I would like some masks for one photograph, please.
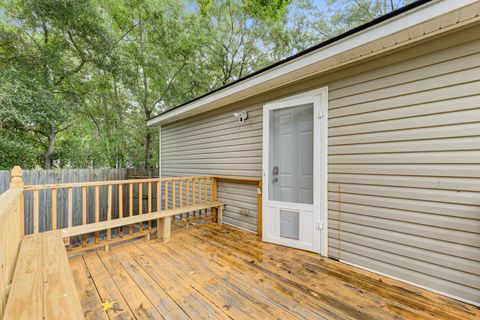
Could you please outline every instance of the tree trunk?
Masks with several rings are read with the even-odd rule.
[[[51,169],[53,165],[53,161],[52,157],[54,152],[54,146],[56,138],[56,132],[54,127],[51,127],[50,132],[48,136],[48,142],[47,149],[44,156],[44,169],[49,170],[47,169]]]
[[[144,146],[145,150],[144,151],[145,162],[144,167],[145,169],[149,168],[150,161],[151,155],[151,133],[149,132],[149,128],[147,128],[147,133],[145,137],[145,141]]]

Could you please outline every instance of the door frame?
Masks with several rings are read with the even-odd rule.
[[[268,159],[270,136],[270,111],[294,106],[302,104],[313,103],[314,105],[314,132],[313,136],[314,144],[313,160],[314,166],[313,186],[314,214],[321,225],[319,252],[322,256],[328,256],[328,149],[328,87],[320,88],[289,96],[266,103],[263,107],[263,133],[262,156],[262,212],[267,214],[268,188],[268,177],[269,166]],[[262,232],[262,240],[266,242],[268,222],[267,219],[263,219]],[[317,105],[319,106],[317,113],[315,110]],[[298,208],[301,209],[302,204],[298,204]],[[315,228],[316,233],[319,229]]]

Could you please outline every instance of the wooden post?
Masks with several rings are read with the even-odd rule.
[[[222,225],[223,221],[223,208],[224,206],[222,205],[218,207],[217,223],[220,225]]]
[[[171,227],[171,218],[169,217],[166,217],[158,219],[158,224],[157,233],[158,239],[159,239],[164,242],[166,242],[170,241]]]
[[[51,197],[52,205],[51,210],[52,220],[52,230],[56,230],[57,228],[57,189],[55,188],[53,188],[51,192]]]
[[[213,177],[212,180],[211,190],[211,194],[212,202],[217,202],[218,200],[218,181],[217,179]],[[212,214],[214,222],[218,222],[218,209],[216,208],[212,208],[213,212],[213,214]]]
[[[23,183],[22,174],[22,170],[20,166],[14,166],[11,171],[11,178],[9,188],[21,187],[23,189],[24,184]],[[23,239],[25,231],[24,228],[24,218],[25,220],[24,213],[24,194],[22,190],[22,192],[20,202],[19,218],[20,220],[20,235],[22,239]]]
[[[82,225],[85,225],[87,222],[87,198],[86,200],[87,194],[86,190],[87,191],[85,186],[83,186],[82,189]],[[82,246],[86,246],[87,244],[87,236],[85,233],[82,238]]]
[[[262,181],[261,179],[258,183],[257,188],[257,235],[260,239],[262,236],[263,225],[262,218]]]
[[[186,206],[188,207],[190,204],[189,198],[190,190],[190,179],[187,179],[186,184]],[[185,228],[188,229],[190,217],[190,213],[188,210],[186,213],[186,224]]]
[[[99,214],[100,210],[99,197],[99,186],[95,186],[95,222],[99,222]],[[95,233],[95,243],[98,244],[99,242],[99,233],[97,230]]]
[[[35,235],[38,234],[39,230],[38,228],[39,226],[39,216],[38,218],[39,212],[39,207],[38,190],[34,190],[33,193],[33,232]]]
[[[107,221],[109,221],[111,220],[112,212],[112,185],[108,185],[107,198]],[[111,239],[111,228],[110,228],[108,229],[107,230],[107,235],[106,239],[107,245],[106,243],[105,250],[108,251],[109,249],[109,244],[108,244]]]
[[[139,201],[138,207],[139,209],[139,215],[142,215],[143,213],[143,183],[140,182],[139,185],[138,189],[139,191],[138,201]],[[140,233],[143,229],[143,224],[141,221],[139,224],[139,231]]]
[[[71,187],[67,189],[67,227],[70,228],[73,226],[73,190]],[[65,238],[64,241],[65,244],[69,246],[70,246],[70,238]]]
[[[129,185],[129,215],[130,217],[133,216],[133,185],[131,182]],[[129,234],[131,235],[133,232],[133,226],[131,223],[129,226]]]
[[[124,185],[120,184],[118,186],[118,217],[119,219],[123,218],[123,186]],[[123,226],[119,228],[119,236],[122,237],[123,237]]]
[[[147,203],[148,208],[148,213],[151,213],[152,211],[152,184],[150,181],[148,184],[148,200],[147,198],[148,204]],[[150,235],[152,227],[152,223],[150,219],[148,222],[148,233],[146,237],[148,241],[150,239]]]

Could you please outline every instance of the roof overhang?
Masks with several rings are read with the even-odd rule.
[[[319,45],[312,50],[308,50],[249,76],[157,116],[147,121],[147,126],[160,125],[175,121],[227,105],[324,72],[410,44],[471,23],[480,19],[480,0],[440,0],[436,1],[422,1],[421,5],[415,6],[406,11],[400,12],[376,22],[370,26],[365,26]]]

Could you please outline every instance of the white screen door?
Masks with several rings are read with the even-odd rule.
[[[326,255],[326,132],[326,88],[299,95],[264,105],[263,164],[263,211],[264,215],[263,236],[264,241],[270,242],[320,253]]]

